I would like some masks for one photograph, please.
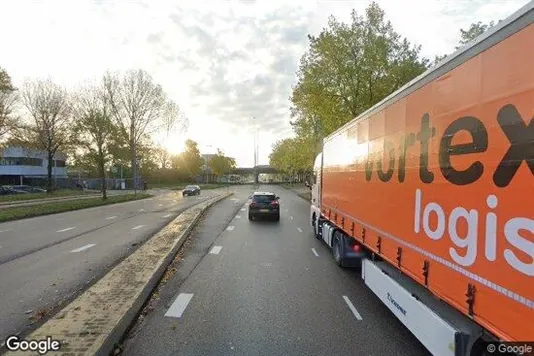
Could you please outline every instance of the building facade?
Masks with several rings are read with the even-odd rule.
[[[6,147],[3,151],[0,160],[0,184],[32,184],[28,181],[33,181],[46,178],[48,171],[48,156],[46,151],[41,151],[18,147]],[[57,152],[53,159],[53,163],[52,174],[53,178],[67,178],[66,154]]]

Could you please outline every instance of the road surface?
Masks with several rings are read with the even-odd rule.
[[[43,313],[49,314],[53,310],[57,311],[58,304],[72,298],[101,277],[113,266],[129,254],[143,242],[188,207],[215,195],[219,190],[205,190],[201,195],[182,198],[179,192],[159,190],[153,198],[149,199],[63,213],[4,223],[0,223],[0,298],[2,306],[0,310],[0,345],[9,335],[21,332],[25,335],[29,330],[28,325]]]
[[[363,283],[357,271],[340,269],[333,261],[330,250],[313,236],[308,222],[309,204],[293,192],[280,187],[263,186],[259,189],[275,191],[281,198],[282,214],[280,222],[249,222],[243,201],[250,192],[240,191],[235,196],[238,201],[227,199],[214,206],[194,231],[188,247],[183,251],[184,259],[178,264],[177,271],[160,290],[153,309],[135,325],[124,345],[124,354],[137,356],[180,355],[284,355],[430,355],[427,351]]]

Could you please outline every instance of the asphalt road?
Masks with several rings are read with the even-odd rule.
[[[204,190],[201,195],[182,198],[179,192],[157,190],[153,198],[130,202],[39,217],[0,224],[0,345],[9,335],[18,333],[25,334],[39,323],[29,326],[42,314],[48,314],[58,310],[59,305],[72,298],[102,276],[113,266],[128,255],[149,237],[164,226],[185,209],[215,195],[220,190]],[[46,319],[41,317],[40,324]]]
[[[237,202],[227,199],[214,206],[195,230],[174,275],[162,286],[152,304],[154,308],[135,325],[124,344],[124,355],[148,355],[285,355],[430,355],[427,351],[363,283],[358,271],[341,269],[333,261],[330,250],[313,236],[308,222],[309,204],[292,191],[277,187],[263,186],[259,189],[275,191],[281,198],[282,214],[280,222],[248,221],[246,207],[243,202],[250,192],[242,191],[235,195]]]

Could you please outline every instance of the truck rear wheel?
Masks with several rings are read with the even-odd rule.
[[[340,267],[344,267],[344,259],[343,254],[344,256],[343,245],[343,237],[339,231],[335,231],[334,234],[332,244],[332,251],[334,258],[335,261]]]

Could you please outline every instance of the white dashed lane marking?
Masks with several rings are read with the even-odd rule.
[[[56,232],[65,232],[76,228],[74,227],[68,227],[70,228],[61,229],[63,230],[59,230]]]
[[[147,225],[139,225],[137,226],[132,228],[132,230],[136,230],[141,228]]]
[[[298,231],[302,233],[303,231],[300,227],[296,229],[298,230]]]
[[[314,248],[311,248],[312,251],[316,257],[320,257],[319,256],[317,252]]]
[[[173,317],[180,318],[191,300],[194,294],[182,293],[178,295],[178,296],[166,313],[165,316],[168,317]]]
[[[109,220],[117,218],[117,216],[109,216],[111,217],[107,217],[106,220]]]
[[[242,217],[240,215],[236,215],[235,218],[239,219]]]
[[[362,320],[362,318],[361,316],[350,300],[347,296],[343,296],[343,298],[356,318],[356,319],[361,320]]]
[[[69,252],[74,252],[74,253],[83,251],[84,250],[88,249],[96,245],[97,244],[90,244],[83,246],[79,248],[72,250]]]
[[[172,214],[168,214],[163,216],[164,218],[168,218],[168,217],[172,216]]]
[[[228,226],[226,230],[230,231],[234,230],[235,226]]]
[[[210,254],[219,254],[222,248],[222,246],[215,246],[211,249]]]

